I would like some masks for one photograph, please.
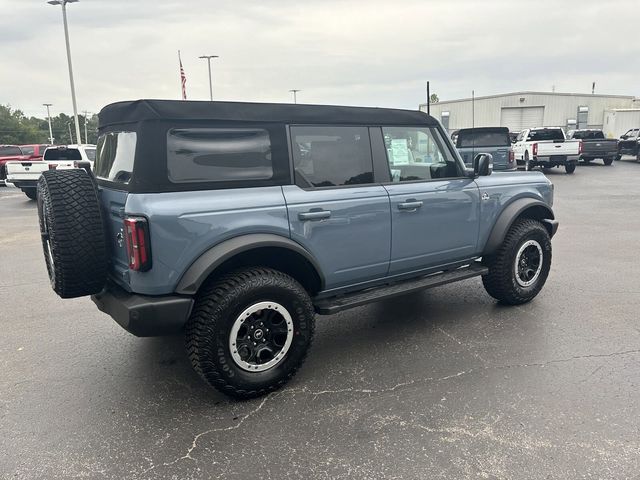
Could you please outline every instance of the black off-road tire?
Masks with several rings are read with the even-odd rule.
[[[568,174],[573,174],[576,168],[576,163],[572,162],[565,164],[565,172]]]
[[[32,200],[36,200],[37,198],[37,188],[33,187],[35,188],[26,188],[22,190],[25,195],[30,199]]]
[[[522,304],[530,301],[539,293],[546,281],[550,270],[552,255],[552,248],[549,233],[541,222],[531,219],[522,219],[516,221],[507,234],[502,244],[496,253],[483,259],[483,264],[489,268],[489,273],[482,277],[484,287],[489,295],[505,304],[514,305]],[[541,271],[535,283],[527,287],[521,286],[516,279],[515,266],[516,256],[521,246],[530,240],[534,240],[539,243],[543,251]]]
[[[99,293],[105,285],[107,277],[107,248],[102,215],[95,186],[87,172],[81,169],[59,170],[44,171],[38,183],[37,197],[39,221],[46,266],[53,290],[62,298],[74,298]]]
[[[266,267],[255,267],[238,270],[209,281],[199,292],[191,315],[186,326],[186,348],[193,367],[205,382],[227,395],[239,399],[253,398],[275,391],[292,378],[305,359],[313,337],[315,326],[315,312],[309,295],[299,283],[287,274]],[[250,372],[240,367],[234,359],[230,347],[230,336],[234,324],[245,309],[260,302],[276,302],[288,310],[293,321],[293,337],[291,345],[281,361],[266,371]]]

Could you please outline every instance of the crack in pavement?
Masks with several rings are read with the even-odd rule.
[[[198,442],[202,437],[212,433],[236,430],[242,426],[245,421],[260,411],[270,399],[283,396],[287,394],[300,394],[311,395],[315,398],[322,395],[347,393],[376,394],[392,392],[401,388],[421,383],[445,381],[483,371],[516,368],[541,367],[554,364],[571,362],[571,361],[594,358],[603,358],[636,354],[640,354],[640,349],[636,349],[604,354],[594,354],[580,355],[559,359],[550,360],[546,362],[489,366],[461,371],[454,374],[441,377],[429,377],[402,382],[390,387],[379,389],[365,389],[349,388],[314,391],[306,387],[300,388],[286,388],[278,392],[265,396],[257,407],[247,413],[233,426],[210,429],[196,434],[191,445],[185,454],[169,462],[165,462],[161,466],[170,466],[187,459],[197,462],[196,458],[191,455],[198,446]],[[145,474],[155,469],[156,465],[152,465],[141,473]],[[440,433],[453,433],[440,429]],[[417,426],[426,430],[425,426],[415,425]],[[436,429],[432,433],[439,433]],[[463,433],[461,430],[455,433]]]

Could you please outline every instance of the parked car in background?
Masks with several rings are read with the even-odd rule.
[[[504,127],[480,127],[459,130],[456,142],[456,147],[466,165],[471,168],[475,157],[479,153],[490,153],[493,158],[493,166],[494,170],[513,170],[517,168],[512,147],[508,128]]]
[[[24,155],[28,156],[27,160],[42,160],[43,154],[46,149],[52,145],[32,144],[29,145],[20,145],[21,150],[23,151]]]
[[[543,288],[551,267],[553,237],[558,225],[552,210],[553,186],[541,172],[491,174],[490,155],[477,155],[473,170],[465,167],[439,121],[422,112],[396,109],[311,105],[145,100],[111,104],[100,111],[98,154],[92,176],[81,170],[45,171],[38,184],[38,209],[44,257],[53,290],[64,299],[91,295],[95,305],[136,336],[153,336],[184,332],[192,367],[208,384],[237,399],[261,396],[283,386],[303,363],[314,333],[315,313],[330,314],[376,301],[481,275],[486,292],[504,304],[519,305],[532,300]]]
[[[7,175],[6,168],[6,164],[8,161],[23,160],[28,158],[23,152],[19,146],[13,145],[0,145],[0,185],[5,185],[6,175]]]
[[[93,159],[95,159],[95,146],[91,145],[71,145],[67,146],[53,146],[47,147],[43,154],[43,160],[24,160],[7,162],[6,167],[7,172],[6,181],[21,189],[24,194],[31,199],[37,199],[37,183],[42,173],[49,170],[61,170],[78,168],[82,168],[90,171],[93,166]]]
[[[582,144],[579,140],[567,140],[561,127],[539,127],[524,130],[520,132],[513,147],[516,160],[519,164],[523,165],[527,171],[537,166],[544,168],[563,166],[568,174],[574,173],[581,152]]]
[[[625,134],[621,136],[618,142],[618,153],[621,157],[621,155],[630,155],[635,156],[637,161],[640,161],[640,129],[629,129]]]
[[[567,133],[567,139],[579,140],[583,143],[579,159],[587,163],[595,159],[602,159],[605,165],[611,165],[618,156],[618,141],[615,139],[606,139],[602,130],[596,129],[581,129],[577,130],[572,130]]]
[[[91,144],[80,144],[82,145],[72,144],[73,145],[59,146],[55,146],[47,148],[44,154],[43,159],[47,161],[69,160],[76,161],[88,161],[93,164],[96,154],[96,146]]]

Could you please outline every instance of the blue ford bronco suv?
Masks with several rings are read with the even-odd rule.
[[[550,240],[559,226],[552,210],[553,186],[542,173],[492,173],[491,155],[479,154],[468,169],[438,122],[422,112],[390,109],[310,105],[142,100],[110,104],[99,113],[99,139],[93,173],[81,169],[45,172],[39,181],[38,210],[45,261],[52,287],[62,299],[90,295],[96,306],[137,337],[184,333],[188,355],[197,373],[209,384],[236,398],[256,397],[279,388],[293,376],[305,358],[313,336],[315,314],[329,314],[393,296],[480,276],[488,293],[502,303],[515,305],[530,301],[539,293],[549,274],[552,250]]]

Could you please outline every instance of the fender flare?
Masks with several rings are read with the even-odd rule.
[[[202,284],[216,268],[239,253],[263,247],[278,247],[287,249],[301,255],[311,264],[320,278],[322,289],[324,285],[324,277],[317,261],[304,247],[288,238],[273,234],[248,234],[235,237],[220,243],[201,254],[182,275],[175,290],[176,294],[195,295]]]
[[[483,256],[492,254],[497,250],[504,240],[508,231],[519,216],[527,210],[533,207],[539,212],[537,216],[544,224],[548,231],[551,237],[555,234],[558,224],[555,220],[555,216],[551,208],[545,202],[531,198],[521,198],[514,201],[504,208],[495,223],[493,227],[483,250]]]

